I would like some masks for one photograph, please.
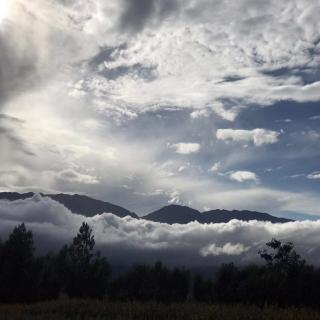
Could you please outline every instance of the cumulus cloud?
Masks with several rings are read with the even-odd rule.
[[[258,262],[257,250],[273,237],[285,241],[293,241],[299,253],[309,261],[320,266],[320,250],[319,243],[320,221],[314,221],[292,222],[284,224],[274,224],[254,221],[246,222],[233,220],[228,223],[216,224],[201,224],[194,222],[184,225],[170,225],[135,219],[130,217],[122,218],[106,213],[89,218],[73,214],[60,204],[51,199],[37,195],[29,199],[10,202],[2,200],[0,202],[0,230],[2,237],[6,238],[14,226],[23,221],[34,233],[38,253],[44,253],[50,250],[59,250],[63,244],[69,243],[83,221],[88,222],[93,229],[97,246],[109,259],[113,263],[120,263],[127,264],[152,262],[159,259],[172,265],[200,266],[217,264],[222,262],[233,261],[240,263]]]
[[[70,67],[69,84],[77,89],[79,81],[83,81],[83,93],[92,98],[92,102],[99,100],[105,109],[121,105],[137,112],[170,106],[186,107],[195,109],[212,108],[226,120],[233,121],[238,113],[238,108],[248,104],[242,102],[254,102],[264,106],[280,100],[315,101],[319,98],[319,82],[304,84],[298,76],[292,78],[291,73],[280,77],[272,74],[274,70],[317,66],[318,62],[312,53],[317,51],[318,9],[316,1],[294,0],[289,10],[286,5],[269,0],[262,4],[240,0],[236,4],[202,1],[137,0],[102,3],[96,0],[81,2],[59,1],[55,2],[34,0],[31,6],[26,0],[13,0],[5,25],[2,29],[4,53],[1,65],[10,80],[25,82],[28,78],[23,73],[33,76],[45,69],[47,74],[63,65]],[[229,98],[234,102],[231,110],[225,103]],[[71,88],[70,93],[80,92]],[[28,43],[43,44],[29,46]],[[214,15],[208,16],[209,11]]]
[[[236,171],[229,174],[229,178],[232,180],[239,182],[251,181],[258,182],[258,177],[254,172],[248,171]]]
[[[218,129],[216,133],[217,140],[230,140],[238,142],[252,142],[256,146],[260,146],[268,144],[273,144],[278,142],[280,133],[275,131],[268,130],[259,128],[251,130],[229,129]]]
[[[171,148],[174,148],[176,153],[181,154],[185,154],[183,155],[189,154],[196,153],[200,150],[200,146],[201,147],[199,143],[182,143],[183,142],[179,143],[173,144],[172,143]]]
[[[225,120],[234,121],[240,109],[253,103],[265,106],[281,100],[316,101],[320,98],[317,81],[307,84],[298,76],[293,77],[291,70],[303,70],[306,66],[315,66],[319,63],[312,53],[318,51],[317,36],[317,5],[315,1],[310,2],[299,0],[293,1],[289,10],[284,4],[269,0],[262,4],[249,2],[244,0],[233,3],[210,2],[203,0],[197,2],[191,1],[136,0],[119,2],[111,8],[100,7],[98,11],[86,25],[99,24],[99,31],[105,32],[111,39],[118,37],[117,49],[111,56],[107,56],[100,67],[119,75],[115,79],[101,78],[101,73],[95,74],[90,73],[85,78],[88,83],[94,78],[95,82],[88,85],[90,91],[111,102],[104,106],[122,104],[139,112],[165,106],[196,109],[211,108]],[[116,18],[112,27],[103,25],[97,18],[112,12]],[[277,70],[288,70],[288,74],[278,76]],[[231,108],[226,101],[233,101]]]

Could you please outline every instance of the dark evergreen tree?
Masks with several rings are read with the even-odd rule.
[[[93,253],[95,243],[92,231],[88,224],[84,222],[81,226],[77,235],[73,240],[72,244],[68,247],[64,247],[60,253],[58,259],[58,267],[60,270],[61,278],[63,281],[65,292],[71,297],[83,297],[102,298],[106,292],[108,280],[111,270],[108,263],[105,258],[101,257],[99,253]]]
[[[26,229],[25,224],[22,224],[14,228],[7,241],[3,244],[1,252],[0,275],[0,298],[2,302],[33,302],[36,298],[36,289],[35,287],[37,274],[34,256],[34,249],[33,236],[32,232]]]
[[[37,258],[38,275],[37,292],[37,300],[53,300],[58,298],[61,291],[61,283],[58,270],[58,259],[57,255],[51,253],[46,256]]]

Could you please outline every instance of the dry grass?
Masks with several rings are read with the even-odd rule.
[[[261,310],[259,307],[238,305],[230,306],[213,305],[197,303],[187,303],[167,305],[152,303],[117,303],[101,301],[77,300],[60,301],[40,303],[31,305],[0,305],[0,319],[11,320],[27,320],[31,319],[42,320],[47,320],[55,319],[60,320],[71,319],[78,320],[83,319],[134,320],[158,320],[162,319],[183,320],[253,320],[257,319],[270,320],[313,320],[320,319],[320,312],[306,309],[296,309],[294,308],[282,309],[274,307],[268,307]]]

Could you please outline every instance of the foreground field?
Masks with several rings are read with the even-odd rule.
[[[58,319],[56,320],[73,319],[78,320],[83,319],[134,320],[158,320],[162,319],[197,320],[237,320],[244,319],[287,320],[291,320],[306,319],[311,320],[320,319],[320,312],[306,309],[294,309],[296,308],[281,309],[273,307],[268,307],[261,309],[257,307],[236,305],[234,306],[224,306],[195,303],[189,303],[166,305],[162,304],[148,303],[144,304],[140,303],[118,303],[94,301],[71,300],[73,301],[63,301],[42,303],[31,305],[0,305],[0,319],[26,320],[30,319],[43,320]]]

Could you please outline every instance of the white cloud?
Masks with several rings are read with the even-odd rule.
[[[192,0],[180,1],[162,11],[163,5],[161,0],[154,0],[154,9],[136,11],[147,13],[142,18],[127,6],[125,1],[102,3],[97,0],[82,2],[55,2],[35,0],[31,6],[27,0],[13,0],[7,17],[10,23],[16,25],[19,32],[14,34],[14,44],[29,57],[29,41],[38,45],[33,46],[35,51],[30,57],[36,60],[35,66],[42,72],[67,76],[69,84],[74,84],[74,90],[70,89],[71,94],[80,99],[86,99],[103,104],[103,108],[110,109],[120,105],[134,114],[155,108],[172,106],[193,108],[203,115],[203,109],[213,109],[226,120],[233,121],[239,111],[237,99],[267,105],[280,100],[315,101],[319,99],[319,82],[304,85],[298,76],[286,75],[274,77],[263,72],[284,68],[293,69],[303,65],[316,66],[319,62],[309,54],[314,47],[318,36],[318,8],[316,0],[293,0],[289,9],[286,4],[276,2],[272,0],[256,3],[241,0],[236,3],[224,3],[201,0],[196,3]],[[221,101],[226,98],[235,101],[230,110]],[[90,67],[85,63],[96,55],[101,48],[107,52],[101,55],[90,61]],[[10,28],[4,31],[12,35]],[[35,13],[31,16],[26,8]],[[241,109],[248,103],[241,103]],[[28,40],[22,41],[27,34]]]
[[[182,143],[178,143],[170,145],[170,147],[175,149],[176,153],[181,154],[188,154],[197,153],[200,149],[200,144],[198,143],[184,143],[180,142]]]
[[[298,76],[285,75],[274,77],[263,72],[286,68],[291,69],[306,65],[312,67],[318,65],[318,61],[310,55],[309,49],[314,48],[317,39],[319,26],[317,1],[294,0],[288,10],[287,5],[270,0],[260,3],[253,3],[245,0],[224,4],[202,0],[196,3],[192,0],[178,1],[163,14],[161,1],[154,0],[156,10],[149,10],[141,20],[124,5],[125,1],[102,3],[96,0],[69,3],[34,0],[32,4],[25,0],[13,0],[7,18],[14,30],[7,28],[3,32],[14,35],[12,44],[24,53],[19,59],[27,56],[48,84],[49,75],[63,75],[67,85],[71,85],[70,94],[81,100],[87,100],[107,111],[119,107],[132,115],[149,110],[171,106],[192,108],[196,111],[191,117],[205,116],[204,109],[213,110],[225,120],[234,121],[239,111],[251,102],[267,105],[280,100],[315,101],[319,99],[319,83],[304,84]],[[232,108],[222,103],[224,99],[232,99]],[[106,52],[92,60],[102,47]],[[42,45],[32,45],[34,52],[30,52],[29,42]],[[26,8],[35,14],[30,15]],[[131,17],[124,22],[124,17]],[[214,13],[209,17],[208,12]]]
[[[315,172],[313,173],[312,173],[308,175],[307,176],[308,179],[320,179],[320,172]]]
[[[268,130],[259,128],[251,130],[229,129],[218,129],[216,133],[217,140],[230,140],[238,142],[253,142],[255,146],[261,146],[267,144],[273,144],[278,142],[280,133],[275,131]]]
[[[167,106],[190,107],[196,110],[193,116],[205,115],[201,109],[210,107],[226,120],[233,121],[237,115],[237,102],[233,103],[236,107],[230,110],[221,101],[226,98],[246,101],[241,106],[254,102],[264,106],[280,100],[315,101],[319,100],[319,83],[304,84],[298,76],[293,77],[289,74],[279,77],[264,74],[263,72],[286,68],[290,69],[308,64],[319,64],[308,54],[308,49],[313,47],[317,37],[318,22],[315,1],[310,2],[299,0],[293,1],[289,10],[285,4],[269,0],[263,4],[250,2],[243,0],[233,3],[210,2],[203,0],[196,2],[189,0],[178,2],[164,17],[159,10],[150,10],[145,18],[138,22],[139,17],[121,7],[121,3],[112,7],[112,13],[124,12],[125,17],[132,15],[130,22],[124,22],[128,28],[124,33],[116,28],[101,28],[113,39],[117,36],[126,46],[116,51],[111,61],[104,61],[101,65],[109,70],[117,70],[124,68],[130,70],[116,78],[106,79],[95,74],[87,76],[89,80],[95,79],[95,83],[89,84],[91,90],[116,104],[123,104],[140,112],[156,107]],[[136,65],[149,71],[141,74],[135,70]],[[92,17],[90,23],[101,23],[96,16]],[[102,6],[99,13],[104,16],[108,9]],[[154,1],[155,8],[161,7],[162,1]],[[214,13],[210,17],[207,12]],[[135,37],[131,36],[136,30]]]
[[[240,182],[251,181],[258,182],[258,178],[256,174],[254,172],[248,171],[235,171],[237,172],[233,172],[229,174],[230,179],[235,181]]]
[[[238,255],[242,254],[250,249],[250,247],[245,247],[243,244],[239,243],[233,244],[228,242],[221,247],[220,247],[215,244],[211,244],[201,249],[200,253],[205,257],[212,255],[215,256],[224,255],[222,254],[229,255]]]

